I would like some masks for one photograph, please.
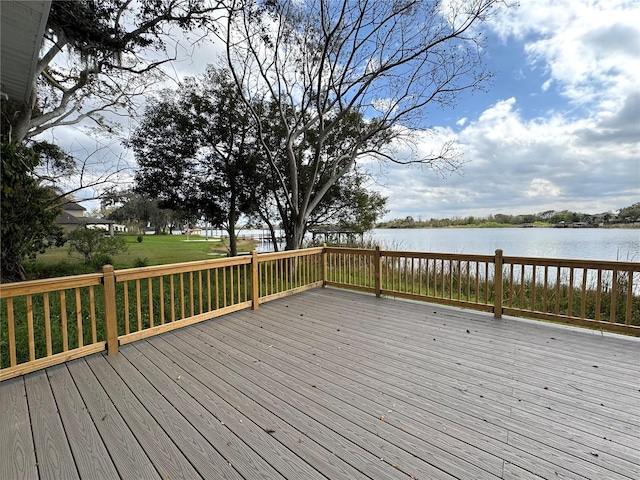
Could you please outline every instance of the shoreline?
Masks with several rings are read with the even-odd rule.
[[[579,226],[568,224],[563,226],[549,225],[530,225],[522,224],[518,225],[504,224],[492,224],[488,225],[478,224],[453,225],[441,226],[401,226],[397,227],[391,226],[377,226],[373,229],[395,230],[408,229],[408,230],[431,229],[445,229],[468,228],[500,229],[503,228],[525,228],[548,229],[640,229],[640,223],[634,223],[630,224],[596,225]]]

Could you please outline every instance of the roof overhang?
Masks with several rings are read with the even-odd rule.
[[[1,89],[3,98],[18,102],[28,102],[31,94],[33,79],[43,38],[51,4],[51,0],[34,0],[24,1],[2,0],[0,6],[1,29],[0,34],[0,63]]]

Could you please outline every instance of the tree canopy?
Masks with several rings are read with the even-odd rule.
[[[220,228],[225,228],[229,234],[231,256],[237,253],[235,228],[241,214],[255,213],[253,192],[258,181],[256,171],[259,158],[253,130],[249,124],[245,106],[238,97],[235,85],[224,70],[210,68],[202,78],[188,78],[177,91],[166,91],[161,99],[148,104],[143,118],[131,141],[140,168],[136,174],[137,190],[160,200],[162,205],[190,212]]]
[[[307,220],[333,185],[365,158],[426,165],[438,171],[458,169],[460,158],[450,142],[437,151],[422,153],[416,147],[416,135],[427,130],[429,108],[451,106],[461,91],[481,88],[490,75],[484,69],[481,56],[482,42],[478,25],[485,20],[500,0],[484,0],[439,2],[427,0],[381,1],[284,0],[268,2],[236,0],[228,3],[225,44],[228,65],[256,124],[266,158],[275,172],[280,172],[279,161],[285,160],[287,173],[275,175],[293,226],[286,247],[297,248],[302,244]],[[277,145],[269,141],[269,125],[275,117],[282,130],[283,141]],[[256,100],[276,106],[271,117],[256,109]],[[337,135],[347,141],[335,142]]]
[[[171,26],[186,32],[195,28],[215,28],[218,2],[211,0],[138,0],[134,2],[118,0],[57,0],[52,2],[45,34],[45,41],[31,81],[33,86],[29,104],[25,105],[3,102],[2,127],[10,143],[22,143],[54,127],[79,124],[85,120],[102,129],[109,130],[117,127],[113,119],[124,113],[135,113],[136,101],[150,84],[157,81],[158,67],[171,60],[175,54],[168,49],[174,45]]]
[[[0,253],[0,277],[2,281],[24,280],[25,276],[23,261],[42,251],[49,245],[61,245],[63,241],[63,232],[54,222],[61,211],[58,199],[60,194],[49,187],[43,187],[28,171],[41,161],[38,155],[31,147],[1,143],[1,173],[2,187],[0,191]]]
[[[248,218],[256,217],[269,226],[274,238],[276,225],[281,225],[287,235],[293,231],[291,216],[277,177],[290,175],[285,162],[269,163],[264,160],[263,146],[257,139],[256,127],[227,70],[210,66],[207,73],[199,78],[188,78],[177,91],[166,91],[162,98],[149,104],[143,118],[131,141],[140,167],[136,175],[137,191],[159,199],[164,206],[188,211],[220,228],[225,228],[229,234],[231,256],[236,254],[235,226],[241,216]],[[384,211],[385,200],[377,194],[370,193],[363,187],[362,176],[354,170],[333,185],[306,222],[305,228],[325,222],[340,222],[364,228],[370,227]],[[274,149],[283,142],[282,128],[273,112],[277,107],[270,102],[253,106],[271,119],[265,137]],[[336,145],[349,140],[349,130],[334,131]],[[300,170],[302,175],[308,175],[303,165]],[[360,119],[353,117],[353,129]],[[314,134],[311,130],[308,134],[311,142]]]
[[[43,139],[42,134],[54,128],[81,124],[103,133],[118,132],[118,118],[135,115],[138,101],[161,76],[158,67],[175,57],[176,31],[188,32],[196,28],[215,30],[218,2],[214,0],[57,0],[52,2],[40,55],[31,78],[27,80],[32,86],[30,99],[25,103],[2,97],[0,122],[3,162],[2,188],[4,192],[0,222],[3,235],[2,270],[12,278],[21,277],[23,259],[38,252],[48,236],[59,238],[59,230],[53,223],[63,197],[88,188],[99,189],[122,171],[121,159],[102,157],[103,146],[81,158],[75,158],[60,147]],[[24,233],[24,240],[9,235],[18,227]],[[16,182],[22,187],[15,189],[9,182]],[[20,157],[28,160],[12,162]]]

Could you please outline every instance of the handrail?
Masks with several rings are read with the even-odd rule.
[[[119,345],[245,308],[256,308],[262,303],[322,285],[468,308],[493,313],[496,318],[508,315],[553,321],[640,336],[640,263],[505,256],[498,250],[492,255],[411,252],[331,247],[317,247],[308,249],[236,257],[121,270],[108,266],[100,273],[0,285],[0,332],[2,365],[0,381],[106,349],[110,354],[117,353]]]
[[[28,281],[4,284],[0,284],[0,299],[31,294],[57,291],[61,290],[100,284],[102,277],[102,273],[96,273],[92,274],[88,274]]]
[[[115,270],[107,264],[101,273],[5,284],[0,284],[0,339],[2,339],[0,381],[106,349],[109,354],[116,353],[120,345],[246,308],[258,308],[260,303],[321,285],[322,279],[321,258],[324,250],[320,247],[302,250],[207,260],[166,265]],[[254,291],[258,292],[254,302]]]

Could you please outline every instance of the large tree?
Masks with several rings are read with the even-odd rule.
[[[234,0],[229,2],[225,40],[228,65],[256,124],[266,158],[272,166],[290,214],[291,232],[287,239],[287,248],[299,248],[303,241],[307,220],[330,189],[365,156],[401,163],[421,163],[437,170],[458,169],[459,159],[453,144],[447,143],[436,151],[423,154],[416,147],[417,134],[426,135],[429,108],[451,106],[461,91],[480,88],[489,75],[483,68],[479,24],[485,20],[499,0],[411,0],[389,1],[365,0],[280,0],[276,1]],[[274,146],[269,140],[269,118],[256,109],[256,99],[277,105],[275,114],[284,131],[283,143]],[[348,142],[334,144],[336,132],[351,128]],[[278,165],[283,156],[288,174],[282,173]],[[410,154],[401,155],[402,147],[408,147]],[[354,123],[353,115],[363,120]]]
[[[149,226],[153,228],[156,234],[166,233],[167,229],[181,220],[179,212],[169,209],[161,208],[157,199],[153,199],[130,190],[125,190],[121,191],[109,191],[101,200],[101,213],[107,218],[125,224],[131,232],[145,233]]]
[[[40,161],[39,155],[33,149],[26,146],[2,143],[0,154],[2,159],[0,176],[2,183],[0,194],[0,281],[16,281],[25,279],[24,260],[30,258],[50,245],[63,245],[63,231],[53,222],[61,211],[58,200],[60,194],[49,187],[44,187],[27,171]]]
[[[2,97],[0,123],[3,151],[18,152],[13,146],[26,146],[35,154],[27,161],[11,164],[11,173],[3,171],[3,192],[9,191],[6,181],[19,178],[22,185],[29,188],[36,199],[30,203],[30,214],[24,214],[20,221],[27,223],[13,225],[9,223],[15,220],[11,212],[24,212],[19,195],[12,193],[3,198],[1,225],[3,236],[3,271],[22,272],[20,260],[39,251],[41,240],[31,241],[28,235],[23,242],[4,240],[7,234],[19,225],[27,231],[55,231],[54,213],[65,196],[89,188],[96,190],[116,177],[123,170],[122,159],[113,157],[108,146],[98,146],[95,151],[73,157],[63,152],[60,146],[43,141],[42,133],[60,127],[78,125],[93,129],[89,132],[113,133],[118,131],[118,118],[135,114],[137,99],[161,77],[159,67],[174,58],[177,47],[175,33],[199,28],[214,29],[216,24],[215,14],[218,2],[214,0],[57,0],[52,2],[40,55],[31,78],[26,80],[32,85],[30,99],[24,103]]]
[[[158,199],[171,208],[197,212],[198,216],[227,231],[230,239],[230,255],[237,255],[236,225],[241,215],[254,213],[253,202],[259,200],[251,193],[256,190],[258,154],[254,131],[248,120],[247,109],[238,97],[236,86],[225,70],[210,68],[202,78],[188,78],[177,91],[166,91],[162,99],[152,102],[147,106],[144,116],[131,141],[139,167],[136,177],[137,190]]]
[[[10,143],[20,143],[33,138],[51,128],[89,122],[94,126],[108,131],[116,127],[112,119],[123,114],[135,114],[136,101],[152,83],[157,81],[160,66],[174,59],[177,47],[173,28],[185,32],[198,28],[214,28],[218,1],[212,0],[55,0],[51,5],[42,51],[33,73],[31,96],[27,104],[3,103],[2,127]]]

